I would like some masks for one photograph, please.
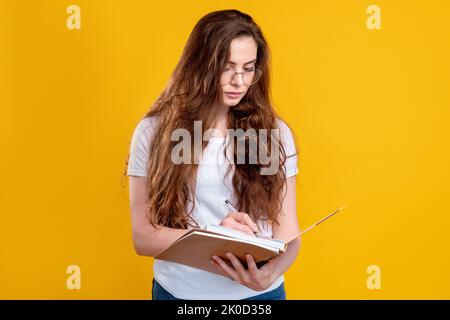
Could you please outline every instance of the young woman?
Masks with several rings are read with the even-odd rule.
[[[154,257],[191,228],[212,224],[238,229],[253,235],[259,230],[264,236],[287,240],[299,232],[296,210],[295,176],[298,172],[296,150],[292,133],[288,125],[277,116],[270,101],[269,74],[269,49],[260,29],[250,16],[236,10],[224,10],[210,13],[201,18],[194,28],[168,84],[149,112],[139,121],[132,138],[127,170],[129,181],[134,247],[139,255]],[[286,299],[283,274],[295,260],[300,247],[299,237],[288,245],[287,251],[258,268],[251,254],[247,256],[248,270],[231,252],[225,257],[212,257],[211,262],[223,275],[215,274],[180,264],[154,259],[153,299]],[[258,148],[279,151],[279,170],[272,174],[261,174],[261,169],[268,164],[236,161],[239,149],[232,154],[233,159],[229,159],[226,152],[235,141],[228,135],[229,129],[240,129],[245,132],[249,129],[266,129],[269,136],[272,129],[279,129],[279,140],[257,138]],[[201,140],[201,151],[187,156],[193,161],[180,164],[173,160],[173,148],[178,142],[172,140],[172,132],[181,128],[190,133],[194,145],[194,121],[201,121],[203,134],[208,128],[214,132],[207,141]],[[225,204],[227,198],[240,212],[231,212]],[[250,151],[246,148],[246,157]]]

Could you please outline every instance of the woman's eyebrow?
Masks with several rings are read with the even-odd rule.
[[[254,60],[244,63],[244,65],[252,63],[256,61],[256,59],[255,58]],[[236,65],[237,63],[232,61],[229,61],[227,62],[233,65]]]

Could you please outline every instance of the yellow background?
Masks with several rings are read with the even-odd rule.
[[[163,1],[4,1],[0,1],[0,146],[1,150],[0,225],[0,299],[150,299],[153,259],[139,256],[133,251],[126,179],[121,180],[131,135],[137,122],[163,88],[195,23],[209,11],[233,8],[249,13],[261,26],[270,44],[273,56],[273,96],[275,106],[293,128],[300,153],[298,183],[298,216],[303,229],[345,203],[348,207],[330,220],[304,235],[299,256],[285,276],[288,299],[383,299],[450,298],[450,194],[449,190],[450,52],[450,1]],[[77,264],[81,269],[81,290],[66,289],[66,267]],[[66,7],[75,3],[81,7],[81,30],[68,30]],[[381,30],[368,30],[366,8],[372,4],[381,7]],[[381,267],[381,290],[369,290],[366,284],[370,264]]]

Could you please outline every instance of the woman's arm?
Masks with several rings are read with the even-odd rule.
[[[156,229],[151,225],[147,218],[146,213],[147,208],[146,201],[146,194],[147,190],[145,177],[129,176],[129,191],[132,228],[133,241],[135,250],[138,255],[154,257],[169,246],[176,240],[188,231],[187,229],[178,229],[161,226]]]
[[[287,188],[286,195],[283,202],[283,210],[278,220],[280,225],[275,223],[272,225],[273,231],[273,238],[287,241],[292,237],[300,233],[299,225],[297,217],[296,202],[296,176],[292,176],[287,179],[285,187]],[[286,251],[278,256],[270,260],[272,264],[274,281],[285,272],[286,272],[295,260],[298,254],[301,244],[300,237],[298,237],[290,242]]]

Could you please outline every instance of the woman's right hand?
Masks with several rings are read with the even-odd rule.
[[[254,232],[258,232],[258,228],[256,224],[252,220],[248,214],[243,212],[229,212],[227,216],[221,221],[220,225],[223,226],[239,230],[244,232],[252,236],[255,236]]]

